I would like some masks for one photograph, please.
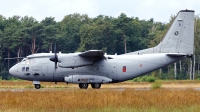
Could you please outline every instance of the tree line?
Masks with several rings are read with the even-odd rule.
[[[175,16],[173,15],[169,18],[170,22],[168,23],[155,22],[153,18],[146,20],[142,20],[137,17],[127,17],[126,13],[121,13],[118,17],[114,17],[102,15],[92,18],[85,14],[74,13],[65,16],[61,21],[57,22],[54,17],[47,17],[41,21],[37,21],[35,18],[27,16],[21,17],[16,15],[12,17],[6,18],[2,15],[0,15],[0,77],[3,79],[8,79],[13,78],[8,74],[8,70],[11,66],[20,61],[21,60],[5,60],[5,58],[18,57],[24,57],[31,54],[37,53],[48,52],[52,51],[54,44],[56,43],[58,51],[60,51],[63,53],[68,53],[79,52],[94,49],[102,50],[108,54],[122,54],[139,50],[157,45],[162,39],[167,31]],[[156,77],[160,79],[189,79],[191,75],[191,63],[190,59],[186,59],[175,65],[177,66],[172,65],[151,73],[149,75]],[[195,66],[195,78],[199,78],[199,59],[200,50],[198,49],[200,45],[200,19],[197,15],[195,18]]]

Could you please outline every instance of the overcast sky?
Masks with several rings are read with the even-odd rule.
[[[36,20],[40,21],[44,19],[46,17],[55,17],[56,22],[57,21],[61,21],[64,17],[66,15],[76,13],[76,12],[82,14],[88,14],[90,18],[91,17],[95,17],[101,14],[101,15],[105,15],[114,17],[118,17],[122,12],[126,14],[129,17],[139,17],[139,19],[143,19],[148,20],[151,18],[154,18],[154,21],[168,23],[170,17],[173,13],[173,15],[177,14],[179,10],[187,9],[191,10],[195,10],[195,15],[200,14],[200,0],[0,0],[0,15],[2,15],[7,18],[16,15],[22,16],[26,16],[26,15],[34,17]]]

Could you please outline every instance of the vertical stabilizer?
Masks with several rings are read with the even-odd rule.
[[[192,10],[181,10],[177,15],[171,26],[163,39],[156,47],[146,49],[129,53],[127,53],[127,55],[142,54],[159,53],[182,53],[186,54],[190,56],[194,53],[194,16],[194,11]]]
[[[194,51],[193,52],[194,40],[194,11],[190,10],[180,10],[178,14],[170,28],[160,44],[154,48],[158,49],[156,50],[160,50],[161,53],[184,53],[190,55],[192,55]]]

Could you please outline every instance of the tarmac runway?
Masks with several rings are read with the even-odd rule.
[[[39,89],[35,89],[34,86],[31,81],[0,81],[0,92],[7,91],[17,92],[28,91],[61,91],[80,90],[85,90],[78,87],[78,84],[70,84],[66,85],[66,83],[62,83],[55,84],[52,82],[41,82],[41,86],[43,86]],[[100,90],[98,91],[110,89],[111,90],[117,90],[121,91],[129,89],[139,90],[146,91],[151,90],[152,86],[155,83],[141,82],[124,82],[120,83],[116,83],[106,84],[102,84],[101,88],[100,89],[96,89],[94,90]],[[162,90],[163,89],[172,90],[182,90],[191,89],[195,90],[200,91],[200,81],[163,81],[161,85]],[[89,84],[87,91],[88,90],[93,90]]]
[[[86,89],[79,89],[78,87],[76,88],[61,88],[63,89],[57,88],[43,88],[39,89],[31,88],[26,89],[28,88],[22,88],[6,89],[0,89],[0,92],[7,92],[5,91],[16,92],[31,91],[65,91],[80,90],[86,90],[84,91],[89,90],[93,90],[92,88]],[[128,89],[132,89],[140,91],[148,91],[153,89],[149,88],[122,88],[118,87],[120,88],[108,88],[94,89],[97,90],[101,91],[104,90],[109,90],[107,89],[114,90],[123,91]],[[164,89],[171,90],[181,90],[192,89],[190,88],[166,88]],[[198,91],[200,91],[200,87],[196,88],[191,88]]]

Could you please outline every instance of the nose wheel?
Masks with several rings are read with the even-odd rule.
[[[35,88],[38,89],[42,88],[41,87],[41,85],[39,84],[35,84]]]
[[[33,85],[34,84],[36,89],[40,89],[41,88],[40,81],[33,81]]]

